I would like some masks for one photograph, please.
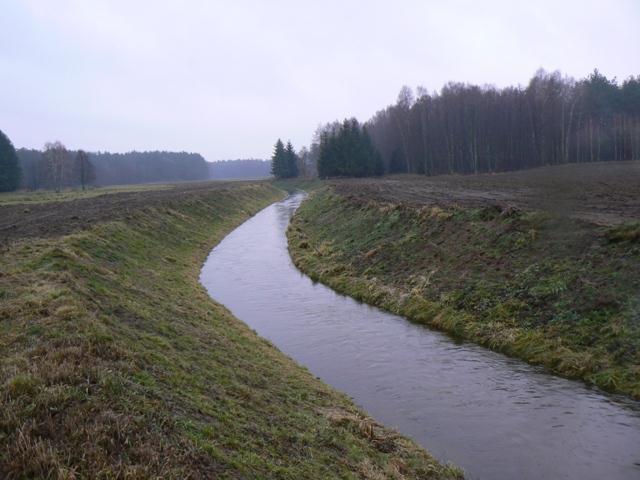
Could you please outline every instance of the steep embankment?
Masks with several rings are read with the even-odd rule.
[[[465,177],[431,180],[407,179],[339,181],[313,195],[300,207],[288,232],[290,249],[296,265],[307,274],[343,293],[471,341],[548,368],[555,373],[584,380],[601,387],[640,398],[640,224],[626,221],[624,215],[616,225],[600,225],[587,221],[582,201],[579,218],[542,210],[523,198],[519,209],[510,202],[498,203],[507,196],[505,191],[462,188],[464,183],[480,185],[485,181],[514,188],[513,177],[524,175],[520,173],[501,176]],[[436,188],[448,182],[459,186],[460,196],[453,187],[445,189],[448,196],[439,196]],[[611,219],[611,202],[602,201],[598,208]],[[615,201],[615,186],[608,191]],[[552,198],[544,197],[543,202],[554,203]],[[532,199],[536,193],[527,188]],[[625,203],[612,202],[617,208]],[[552,174],[539,178],[555,178]]]
[[[379,426],[344,397],[327,387],[233,317],[226,309],[210,300],[198,281],[199,268],[212,245],[245,219],[283,194],[268,183],[182,186],[163,191],[116,194],[52,204],[0,207],[0,215],[13,215],[5,232],[0,260],[0,478],[350,478],[454,478],[456,470],[441,466],[413,443]]]

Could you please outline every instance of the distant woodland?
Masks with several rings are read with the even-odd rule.
[[[227,179],[255,179],[268,178],[271,173],[271,165],[269,161],[257,159],[239,159],[235,160],[225,160],[212,162],[208,162],[209,174],[209,178],[218,180]]]
[[[150,152],[106,153],[88,153],[84,169],[90,173],[84,180],[78,166],[78,152],[65,150],[62,144],[47,144],[44,151],[28,149],[18,149],[17,154],[22,172],[22,187],[29,189],[56,189],[80,186],[85,183],[99,185],[112,185],[160,182],[206,180],[209,174],[207,163],[201,155],[195,153],[154,151]]]
[[[640,155],[640,76],[620,82],[607,78],[596,70],[588,78],[578,81],[540,70],[525,87],[509,87],[501,89],[490,86],[479,86],[450,82],[439,92],[429,93],[420,87],[415,94],[407,86],[401,90],[397,103],[379,112],[365,124],[389,172],[406,172],[427,174],[492,172],[566,163],[638,159]]]
[[[363,125],[381,159],[386,173],[405,172],[432,175],[450,173],[475,173],[513,170],[565,163],[640,159],[640,76],[620,81],[608,78],[596,70],[586,78],[578,81],[562,76],[559,72],[549,73],[539,70],[526,86],[500,88],[450,82],[439,91],[431,92],[419,87],[414,91],[407,87],[402,87],[396,103],[378,112]],[[321,151],[352,119],[325,125],[317,130],[308,152],[313,163],[319,166]],[[343,159],[338,167],[326,172],[319,168],[321,176],[359,176],[372,174],[351,170],[347,164],[351,161],[350,144],[345,142],[341,151],[334,153]]]

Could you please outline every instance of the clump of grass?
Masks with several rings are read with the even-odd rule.
[[[22,396],[33,396],[36,392],[38,385],[38,380],[29,374],[17,374],[7,381],[4,386],[5,394],[10,398],[18,398]]]
[[[607,237],[610,242],[640,242],[640,223],[629,223],[621,225],[616,226],[611,228],[607,231]]]

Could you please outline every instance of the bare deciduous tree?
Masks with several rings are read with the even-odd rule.
[[[80,184],[83,190],[85,190],[86,186],[92,184],[95,180],[95,171],[88,154],[83,150],[78,150],[75,157],[74,168],[74,172],[76,177],[76,181]]]
[[[70,158],[69,153],[64,145],[58,141],[53,142],[47,142],[44,147],[45,149],[43,156],[46,165],[47,171],[56,192],[59,192],[64,185],[65,180],[66,168]]]
[[[630,77],[620,84],[614,79],[609,79],[596,70],[586,78],[577,82],[556,72],[538,70],[527,86],[500,88],[449,82],[439,91],[431,93],[418,87],[416,100],[408,87],[403,87],[396,103],[378,112],[365,124],[389,172],[404,171],[430,174],[495,172],[574,162],[636,159],[640,156],[638,130],[640,123],[640,77]]]

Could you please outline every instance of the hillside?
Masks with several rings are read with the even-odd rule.
[[[553,167],[493,175],[425,177],[406,176],[332,181],[302,205],[289,231],[290,250],[299,269],[339,291],[449,333],[543,366],[557,374],[580,379],[607,389],[640,397],[640,197],[640,163],[621,162]]]
[[[209,298],[198,281],[199,270],[210,249],[237,225],[284,193],[267,183],[236,182],[167,186],[161,188],[111,192],[96,196],[63,194],[64,201],[35,202],[27,193],[23,204],[16,193],[0,209],[2,240],[0,265],[0,478],[310,478],[457,478],[457,469],[442,466],[414,443],[378,425],[343,396],[319,381]]]

